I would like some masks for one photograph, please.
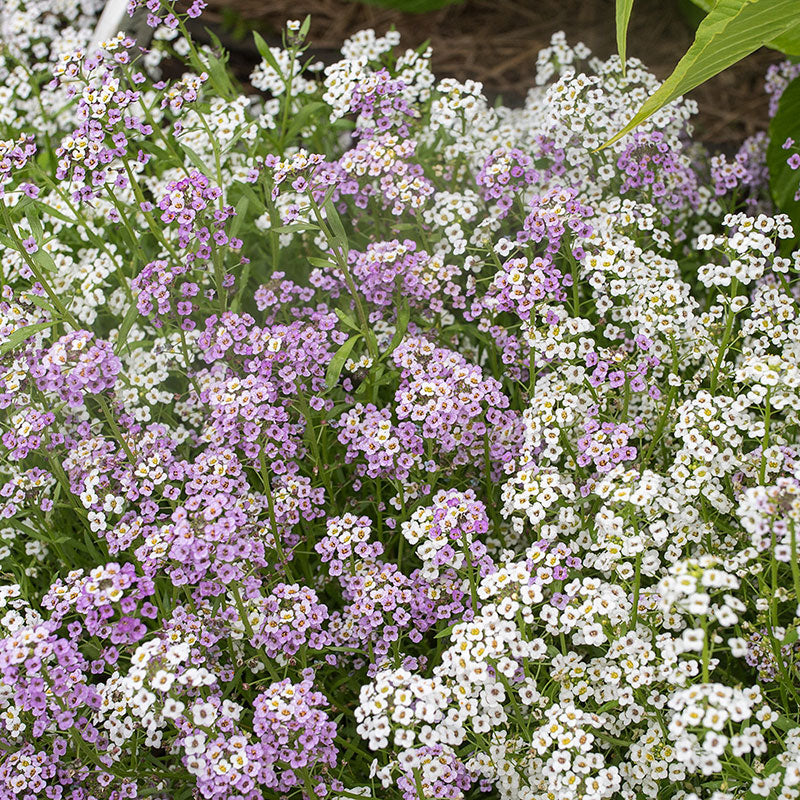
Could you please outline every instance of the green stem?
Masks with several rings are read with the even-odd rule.
[[[638,609],[640,592],[641,578],[641,570],[642,550],[637,555],[636,559],[634,581],[633,604],[630,626],[629,630],[635,630],[638,622]]]
[[[264,451],[262,446],[259,453],[259,457],[261,469],[261,478],[267,500],[269,518],[272,529],[275,546],[276,551],[281,562],[284,565],[287,575],[291,577],[291,572],[288,561],[285,556],[280,538],[274,506],[274,502],[271,487],[269,472]]]
[[[111,412],[111,410],[105,398],[101,395],[97,395],[96,398],[106,420],[113,431],[116,439],[125,453],[131,465],[135,467],[137,462],[116,420]]]
[[[728,304],[726,315],[726,322],[723,337],[713,371],[710,380],[711,395],[715,395],[717,389],[719,374],[729,344],[735,318],[735,314]],[[732,292],[731,297],[735,297],[738,293],[738,280],[734,278],[731,285]]]

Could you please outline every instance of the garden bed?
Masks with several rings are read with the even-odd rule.
[[[664,89],[642,61],[580,45],[565,3],[551,11],[570,33],[553,35],[530,62],[538,22],[520,6],[514,29],[489,20],[512,6],[467,4],[436,13],[444,60],[420,43],[419,21],[367,11],[320,2],[316,21],[289,18],[232,59],[202,27],[203,0],[173,6],[147,0],[148,48],[123,33],[89,47],[100,5],[3,0],[0,55],[0,799],[5,800],[746,800],[798,800],[800,776],[800,65],[785,60],[771,69],[761,127],[745,106],[698,118],[696,99],[675,96],[637,121],[636,110]],[[777,22],[788,49],[795,17],[755,0],[736,8],[752,23]],[[667,17],[634,40],[634,53],[668,37]],[[737,5],[718,2],[709,20]],[[374,27],[337,40],[366,20]]]

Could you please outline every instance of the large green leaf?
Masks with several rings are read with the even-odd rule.
[[[649,97],[628,124],[603,146],[608,145],[619,139],[666,105],[748,55],[763,45],[793,30],[800,25],[800,0],[719,0],[699,25],[694,42],[671,74],[657,91]]]
[[[625,73],[627,56],[626,52],[627,32],[633,5],[633,0],[616,0],[616,35],[618,52],[622,65],[623,74]]]
[[[800,55],[800,21],[779,36],[765,43],[767,47],[778,50],[788,55]],[[706,12],[710,12],[715,4],[715,0],[690,0],[697,6]]]
[[[767,43],[768,47],[778,50],[787,55],[796,56],[800,56],[800,23],[792,26],[779,36]]]
[[[769,124],[769,143],[767,151],[767,164],[770,176],[770,190],[777,209],[791,217],[796,234],[800,236],[800,203],[794,199],[800,183],[800,170],[794,170],[788,165],[787,161],[792,152],[783,149],[784,142],[790,137],[800,146],[800,80],[794,79],[781,96],[777,112]]]

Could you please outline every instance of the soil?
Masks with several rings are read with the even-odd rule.
[[[270,43],[277,43],[284,21],[311,15],[311,54],[326,62],[334,61],[343,39],[360,29],[373,28],[380,35],[394,25],[401,33],[403,46],[415,47],[429,39],[433,52],[433,66],[436,76],[480,80],[488,96],[512,105],[521,103],[533,82],[537,52],[548,44],[552,33],[563,29],[571,43],[582,41],[602,58],[616,51],[613,0],[466,0],[429,13],[409,14],[349,0],[211,0],[201,20],[216,33],[231,52],[231,64],[243,81],[259,57],[245,28],[258,29]],[[762,87],[767,66],[780,60],[780,54],[763,48],[692,92],[701,109],[695,123],[695,135],[712,148],[734,153],[743,139],[767,126],[767,97]],[[638,57],[660,78],[666,77],[691,43],[694,31],[678,4],[692,10],[689,0],[638,0],[634,5],[628,37],[629,54]]]

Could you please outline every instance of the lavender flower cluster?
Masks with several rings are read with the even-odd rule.
[[[403,50],[396,32],[363,31],[345,42],[339,60],[327,67],[307,62],[308,22],[288,22],[280,48],[257,41],[262,57],[244,94],[216,49],[193,42],[185,26],[206,4],[132,0],[154,30],[147,50],[126,34],[89,46],[101,2],[0,1],[0,800],[325,800],[641,800],[800,799],[800,249],[789,217],[769,199],[765,133],[746,141],[733,159],[708,152],[690,137],[694,102],[680,98],[614,145],[600,149],[658,83],[638,60],[600,59],[558,34],[539,56],[535,84],[519,109],[490,104],[478,83],[433,76],[429,49]],[[797,68],[790,64],[769,74],[773,107]]]

